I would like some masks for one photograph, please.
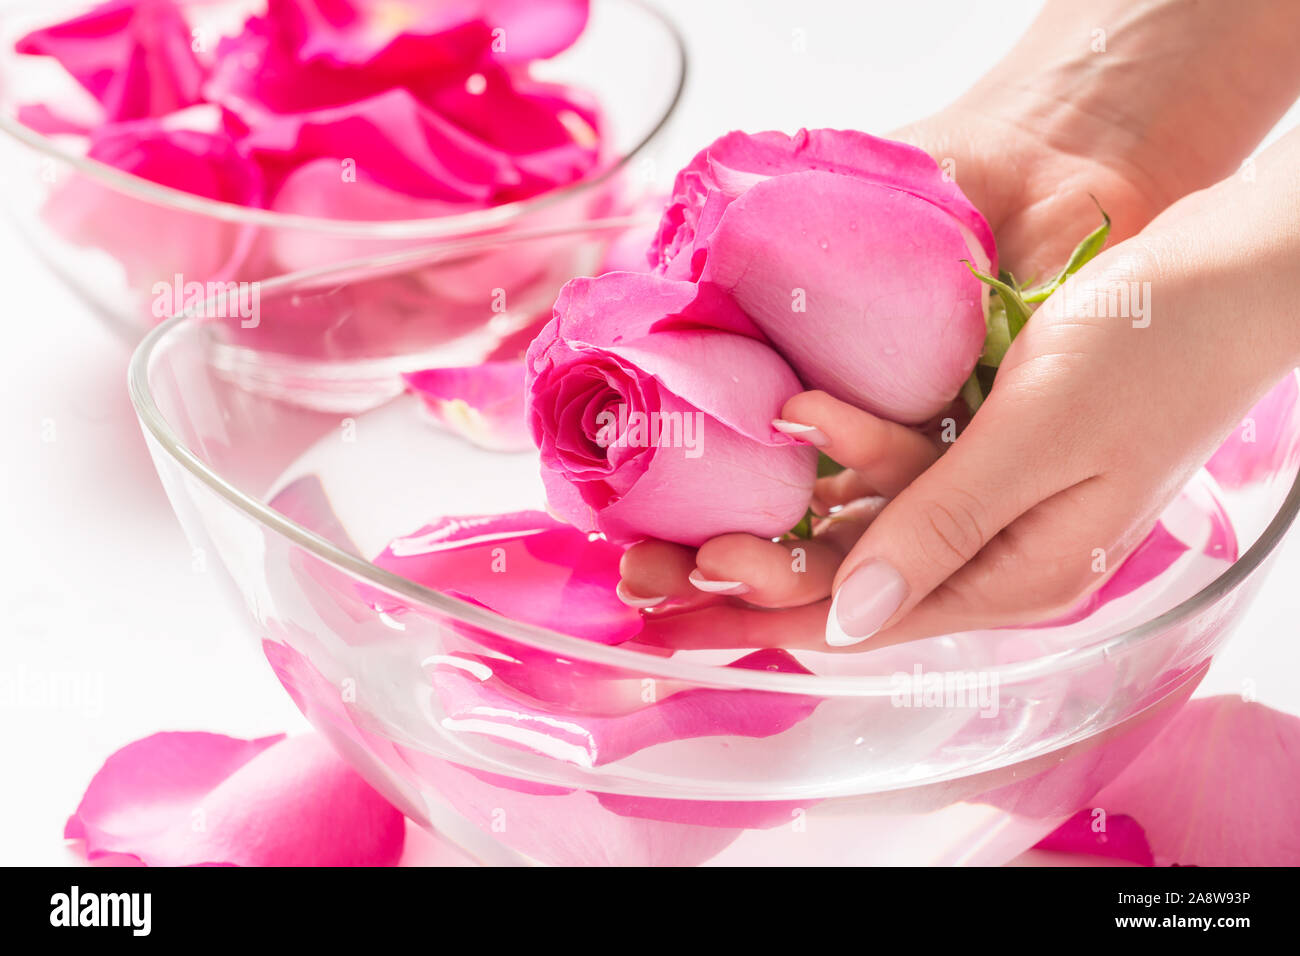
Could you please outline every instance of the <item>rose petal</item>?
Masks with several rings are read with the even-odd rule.
[[[172,283],[178,273],[185,282],[233,279],[250,252],[255,233],[251,227],[215,221],[208,216],[139,200],[87,176],[77,175],[51,194],[44,211],[51,227],[73,243],[103,248],[120,261],[132,286],[150,290],[157,282]],[[216,126],[216,113],[203,106],[161,120],[147,119],[103,126],[92,134],[88,157],[146,180],[208,198],[241,205],[256,205],[261,197],[261,181],[240,147]],[[141,235],[167,237],[167,242],[140,242]],[[173,298],[171,290],[155,302]],[[159,317],[171,314],[170,309],[155,314]]]
[[[955,219],[938,207],[905,191],[817,170],[785,175],[760,182],[730,204],[709,239],[708,258],[699,281],[727,291],[772,341],[805,384],[896,422],[919,425],[947,407],[970,375],[985,339],[985,290],[961,261],[972,255]]]
[[[80,16],[27,34],[14,45],[18,53],[52,56],[102,104],[107,122],[162,116],[199,102],[203,70],[193,52],[191,29],[175,4],[164,0],[110,0]]]
[[[692,866],[702,864],[722,852],[741,835],[740,829],[650,819],[633,814],[622,814],[603,806],[601,794],[531,783],[454,764],[413,748],[403,748],[405,758],[452,808],[493,840],[544,864],[563,866]]]
[[[585,29],[589,14],[589,0],[486,0],[483,5],[485,21],[495,29],[501,29],[500,42],[494,48],[494,55],[502,61],[521,62],[552,57],[571,46]]]
[[[405,819],[336,756],[323,739],[311,734],[289,738],[280,735],[248,741],[206,733],[160,733],[129,744],[109,757],[95,777],[65,830],[65,838],[84,840],[91,860],[106,854],[130,854],[148,865],[174,866],[193,865],[287,866],[393,865],[400,855],[404,838]]]
[[[996,247],[988,222],[970,203],[951,176],[946,176],[932,157],[911,145],[851,130],[799,130],[793,137],[772,131],[749,134],[737,131],[726,134],[700,152],[678,173],[670,203],[650,252],[651,263],[679,278],[697,278],[704,257],[693,257],[697,236],[706,239],[729,203],[758,183],[771,177],[811,170],[820,170],[855,180],[875,183],[902,190],[934,205],[953,218],[969,239],[970,257],[996,275],[997,269]]]
[[[820,702],[821,698],[752,690],[729,690],[695,687],[675,693],[635,711],[610,715],[561,715],[526,703],[494,681],[488,665],[466,668],[447,661],[432,669],[430,677],[443,705],[443,728],[454,734],[481,735],[582,767],[601,766],[660,743],[693,738],[721,736],[767,737],[784,732],[810,715]],[[733,662],[730,667],[791,673],[808,673],[791,655],[779,649],[763,649]]]
[[[814,478],[815,450],[776,432],[771,425],[786,400],[803,388],[783,359],[763,342],[748,319],[725,295],[710,287],[637,273],[610,273],[595,279],[574,279],[561,291],[552,321],[539,334],[526,356],[529,427],[540,450],[549,504],[556,513],[585,529],[598,529],[619,544],[651,536],[695,546],[718,534],[742,531],[771,537],[788,531],[805,513]]]
[[[1234,866],[1291,866],[1300,860],[1300,812],[1294,796],[1300,785],[1300,718],[1231,695],[1192,700],[1129,767],[1093,799],[1092,806],[1104,809],[1112,820],[1118,815],[1130,816],[1141,824],[1157,865]]]
[[[72,134],[70,135],[88,136],[92,129],[85,122],[62,116],[44,104],[32,104],[19,107],[17,117],[19,122],[38,133],[48,136]]]
[[[463,436],[477,446],[491,450],[509,452],[533,449],[533,444],[525,416],[524,397],[524,366],[522,361],[496,361],[463,368],[436,368],[403,375],[409,390],[418,395],[434,420],[447,429]]]
[[[759,536],[776,537],[790,530],[805,514],[815,478],[816,448],[793,444],[775,447],[752,439],[707,415],[694,426],[696,447],[658,447],[649,466],[628,490],[603,506],[596,517],[596,526],[613,541],[628,544],[650,536],[697,547],[711,538],[741,530]],[[661,414],[678,414],[683,422],[698,411],[668,395],[661,404]],[[573,520],[582,520],[590,511],[585,507],[576,514],[558,511],[561,503],[551,496],[552,482],[545,482],[552,508]],[[774,393],[756,392],[749,396],[760,415],[768,410],[753,398]],[[778,412],[769,412],[766,422],[778,416]],[[735,336],[717,336],[746,341]]]
[[[1091,855],[1123,860],[1146,866],[1153,865],[1154,860],[1143,829],[1133,818],[1121,814],[1099,817],[1091,808],[1080,811],[1034,847],[1039,850]]]
[[[541,512],[527,511],[510,514],[446,518],[392,542],[373,562],[378,566],[424,585],[473,601],[512,619],[608,644],[625,642],[642,629],[641,615],[618,599],[615,592],[622,549],[588,535]]]
[[[1205,467],[1224,488],[1238,488],[1258,480],[1278,468],[1279,463],[1295,461],[1300,455],[1300,431],[1293,426],[1300,411],[1300,390],[1296,373],[1291,372],[1262,398],[1228,439],[1224,441]]]

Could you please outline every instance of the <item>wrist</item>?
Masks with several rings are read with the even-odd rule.
[[[1149,191],[1158,209],[1231,173],[1300,94],[1300,60],[1292,52],[1300,40],[1300,5],[1248,0],[1227,4],[1164,0],[1138,5],[1129,0],[1098,0],[1088,6],[1051,0],[1015,48],[954,106],[1012,124],[1036,137],[1045,149],[1085,157],[1114,169]]]

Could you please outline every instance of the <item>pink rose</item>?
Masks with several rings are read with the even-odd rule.
[[[660,274],[713,285],[729,294],[773,343],[806,384],[897,422],[916,424],[934,417],[954,398],[978,359],[985,337],[986,290],[961,261],[966,258],[982,270],[996,273],[996,251],[989,225],[929,155],[910,146],[852,131],[802,130],[793,138],[777,132],[727,134],[696,156],[679,174],[649,255]]]
[[[610,273],[595,279],[574,279],[562,289],[552,318],[528,350],[526,387],[530,428],[541,451],[544,481],[552,509],[581,529],[599,530],[620,544],[652,536],[694,546],[723,533],[742,531],[772,537],[790,530],[805,513],[815,475],[816,450],[793,442],[771,428],[785,400],[803,388],[782,357],[765,344],[748,318],[723,296],[694,284],[636,273]]]

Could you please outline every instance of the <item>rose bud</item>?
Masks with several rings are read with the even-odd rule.
[[[541,452],[542,474],[552,511],[583,530],[598,530],[619,544],[654,537],[694,546],[721,534],[741,531],[772,538],[788,531],[804,516],[815,477],[816,452],[771,428],[785,401],[803,387],[785,361],[759,338],[751,322],[726,297],[688,282],[618,271],[594,279],[576,278],[562,288],[551,319],[526,354],[526,395],[529,426]]]
[[[968,260],[983,272],[996,274],[996,250],[988,223],[930,156],[915,147],[853,131],[803,130],[793,137],[777,132],[727,134],[700,153],[679,175],[649,256],[659,272],[670,277],[695,279],[725,291],[752,318],[806,383],[883,417],[910,425],[924,422],[942,411],[958,393],[980,355],[986,332],[987,290],[961,260]]]

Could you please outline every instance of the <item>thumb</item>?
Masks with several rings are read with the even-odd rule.
[[[953,447],[884,508],[843,561],[833,584],[833,599],[826,627],[826,641],[834,647],[857,644],[906,615],[914,606],[977,555],[995,535],[1057,489],[1045,483],[1052,473],[1042,451],[1045,442],[1028,440],[1034,428],[998,429],[993,396]]]

